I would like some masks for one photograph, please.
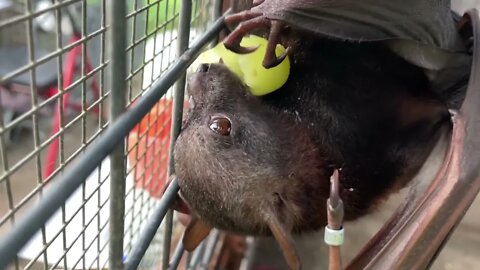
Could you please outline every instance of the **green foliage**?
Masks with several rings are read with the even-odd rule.
[[[101,0],[87,0],[87,5],[93,5],[100,6],[101,2]]]
[[[147,18],[147,33],[150,33],[154,31],[160,26],[164,24],[169,20],[173,19],[174,15],[178,13],[180,9],[181,1],[179,0],[141,0],[145,2],[143,6],[151,5],[147,10],[148,13]]]
[[[181,0],[124,0],[127,1],[127,12],[130,13],[142,9],[141,15],[142,19],[146,19],[147,29],[147,33],[151,33],[169,21],[171,23],[173,23],[173,27],[176,27],[178,23],[178,18],[173,20],[174,16],[180,12],[181,4]],[[198,0],[193,0],[192,3],[192,19],[199,11],[200,5]],[[88,5],[96,6],[100,6],[103,0],[86,0]],[[142,10],[147,6],[146,10]]]

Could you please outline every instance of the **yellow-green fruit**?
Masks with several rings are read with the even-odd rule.
[[[197,60],[191,65],[195,67],[201,63],[218,63],[221,58],[226,66],[233,72],[241,78],[245,84],[249,86],[252,94],[259,96],[270,93],[280,88],[288,79],[290,68],[290,62],[288,57],[277,66],[269,69],[264,68],[262,63],[264,58],[268,41],[258,36],[250,35],[242,39],[241,45],[245,47],[259,47],[254,52],[247,54],[236,54],[229,50],[221,42],[213,48],[201,54]],[[282,45],[277,45],[276,50],[277,57],[281,55],[285,49]]]
[[[240,55],[236,54],[233,52],[227,49],[226,48],[223,43],[219,43],[212,49],[222,60],[225,65],[233,72],[238,76],[243,79],[243,73],[239,65],[238,60],[240,56]]]
[[[213,48],[206,51],[199,55],[199,56],[192,64],[190,68],[194,70],[202,63],[219,63],[220,58],[228,68],[243,80],[243,74],[238,63],[238,59],[239,55],[226,49],[223,43],[219,43]]]
[[[251,47],[261,45],[253,52],[239,57],[239,65],[244,75],[244,81],[251,89],[252,95],[264,95],[272,92],[280,88],[288,79],[290,68],[290,62],[288,57],[281,63],[275,67],[268,69],[264,68],[262,63],[264,58],[268,42],[266,39],[253,35],[243,39],[241,45],[245,47]],[[278,58],[285,50],[285,49],[282,45],[277,45],[275,52]]]

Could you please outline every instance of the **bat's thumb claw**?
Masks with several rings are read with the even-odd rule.
[[[288,48],[283,52],[281,56],[277,57],[268,57],[266,56],[263,61],[263,66],[268,69],[271,68],[278,66],[278,65],[284,61],[286,57],[290,54],[291,49],[290,47],[286,47]]]
[[[239,45],[235,46],[230,46],[226,43],[224,44],[227,49],[235,53],[240,54],[248,54],[253,52],[258,49],[259,46],[249,47],[243,47]]]

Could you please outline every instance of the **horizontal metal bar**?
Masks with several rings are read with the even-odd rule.
[[[79,262],[85,258],[86,254],[93,245],[95,243],[100,240],[101,233],[103,232],[109,223],[108,219],[107,221],[103,223],[103,224],[99,229],[97,235],[92,239],[88,245],[86,245],[85,249],[82,253],[80,257],[71,269],[79,269],[76,267],[79,263]],[[90,267],[86,269],[92,269],[92,267]],[[106,244],[108,244],[108,241],[106,241]]]
[[[202,50],[224,26],[223,16],[213,24],[211,28],[194,43],[177,61],[164,75],[161,79],[154,84],[150,90],[146,92],[130,110],[126,112],[100,136],[86,150],[78,159],[67,167],[61,177],[51,183],[50,189],[45,192],[45,196],[33,207],[26,214],[22,220],[16,224],[10,233],[0,239],[0,269],[4,269],[15,257],[15,256],[26,243],[85,180],[89,175],[104,159],[128,134],[131,129],[144,117],[198,56]]]
[[[69,0],[71,1],[58,2],[60,3],[53,4],[47,8],[30,13],[28,13],[25,15],[21,16],[17,16],[0,22],[0,29],[13,25],[21,23],[39,16],[44,14],[67,6],[82,1],[80,0]]]
[[[148,4],[142,7],[134,9],[136,10],[130,13],[126,13],[128,14],[124,17],[127,19],[128,19],[145,11],[148,9],[152,8],[153,6],[157,6],[162,2],[165,0],[158,0],[154,2],[150,1],[149,2]]]
[[[32,71],[35,68],[43,64],[64,54],[78,46],[84,44],[90,40],[104,33],[108,30],[108,26],[107,28],[101,28],[94,32],[89,35],[85,36],[80,39],[70,43],[67,45],[37,59],[31,59],[28,64],[27,64],[22,67],[12,71],[0,77],[0,83],[4,83],[13,78],[19,75],[28,71]]]
[[[32,151],[26,155],[20,160],[16,162],[16,163],[6,170],[0,176],[0,183],[2,183],[6,178],[11,176],[29,161],[38,155],[43,150],[48,147],[51,143],[67,130],[77,123],[85,114],[84,112],[76,117],[71,121],[63,127],[56,133],[52,135],[46,140]],[[65,164],[69,162],[72,157],[76,152],[81,151],[87,146],[89,142],[86,142],[85,146],[83,146],[73,153],[67,161],[65,161]],[[95,137],[99,135],[103,131],[100,130],[93,134],[89,140],[90,141]],[[45,182],[51,178],[46,178]]]
[[[62,260],[66,257],[68,253],[81,237],[85,232],[86,228],[95,220],[98,218],[102,209],[109,201],[110,200],[106,200],[102,205],[100,209],[98,209],[91,219],[88,222],[84,227],[83,225],[83,230],[78,234],[75,237],[69,245],[63,250],[63,254],[62,255],[55,263],[51,268],[54,269],[59,265]],[[60,230],[56,233],[55,238],[51,239],[44,247],[41,252],[42,253],[47,252],[48,247],[57,239],[57,237],[64,233],[66,233],[66,228],[69,224],[64,224]],[[76,214],[69,219],[68,223],[72,222],[75,217],[80,212],[82,208],[79,208],[76,212]],[[105,224],[110,222],[108,219],[105,223]],[[76,269],[73,266],[72,269]],[[100,230],[99,235],[101,232]],[[39,256],[41,255],[40,253]]]
[[[73,91],[75,87],[93,77],[104,70],[109,63],[107,60],[106,62],[97,67],[83,77],[73,82],[67,87],[48,98],[37,104],[27,111],[13,120],[3,127],[0,127],[0,135],[1,135],[17,126],[19,123],[26,120],[34,114],[41,110],[43,108],[50,105],[54,102],[57,102],[60,98],[62,96]],[[91,101],[93,102],[87,111],[91,108],[95,107],[99,100],[98,98],[96,101]],[[99,98],[103,98],[102,101],[109,95],[110,91],[109,91]]]
[[[157,33],[162,31],[165,32],[166,32],[166,28],[167,26],[175,21],[175,19],[179,17],[179,15],[178,13],[174,15],[173,14],[172,18],[168,19],[163,23],[162,24],[157,26],[153,32],[147,33],[142,37],[133,41],[126,49],[126,51],[130,51],[131,50],[135,47],[141,44],[147,40],[147,39],[152,37],[153,36],[157,35]]]

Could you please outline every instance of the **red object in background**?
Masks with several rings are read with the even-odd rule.
[[[133,169],[135,187],[144,189],[149,192],[152,197],[161,198],[164,187],[168,177],[169,149],[171,134],[171,128],[173,100],[162,98],[142,120],[131,131],[128,137],[128,153],[129,167]]]
[[[52,126],[51,137],[56,136],[49,147],[46,158],[46,161],[43,174],[45,179],[49,178],[56,168],[56,163],[58,158],[59,148],[59,138],[57,134],[60,130],[61,119],[62,115],[60,113],[60,107],[61,105],[64,111],[71,107],[77,111],[83,110],[81,104],[75,103],[71,103],[70,98],[70,93],[66,92],[63,95],[62,103],[58,97],[59,106],[56,107]],[[81,59],[82,55],[81,45],[77,45],[67,53],[67,59],[64,65],[63,76],[63,89],[68,88],[73,82],[75,73],[79,68],[76,63],[77,59]],[[93,93],[93,97],[96,102],[99,98],[100,94],[99,87],[94,77],[91,82],[91,86]],[[57,86],[52,86],[44,95],[48,98],[52,97],[60,93]],[[86,63],[85,70],[85,74],[89,73],[93,70],[88,56],[85,56]],[[81,35],[75,32],[73,36],[68,43],[72,44],[81,40]],[[97,105],[91,110],[98,115],[99,113],[99,109]]]

